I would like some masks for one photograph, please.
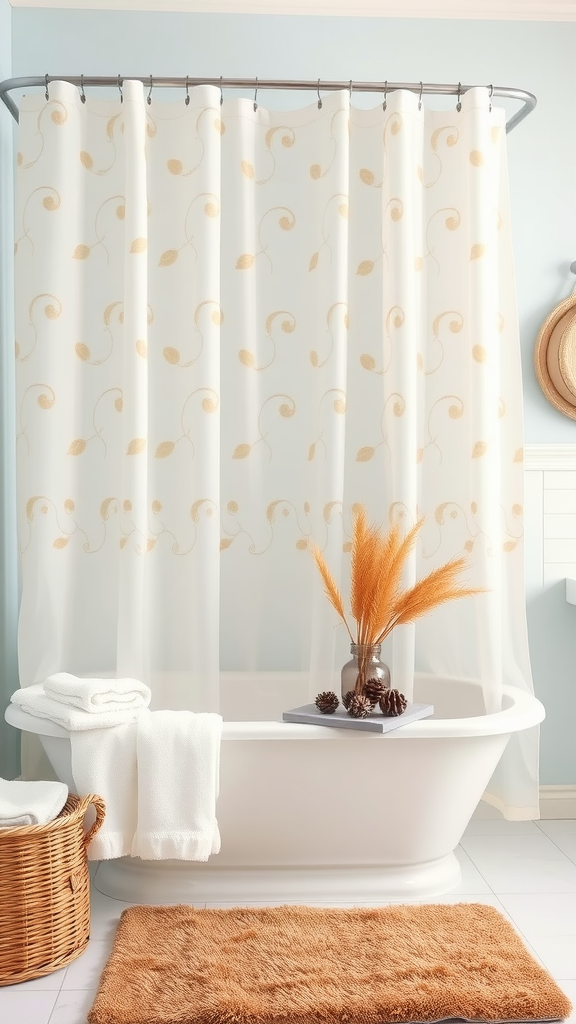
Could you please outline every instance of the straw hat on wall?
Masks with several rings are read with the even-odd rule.
[[[536,376],[544,394],[550,403],[561,412],[571,418],[576,420],[576,290],[571,296],[555,308],[545,321],[539,333],[535,348],[534,357]]]

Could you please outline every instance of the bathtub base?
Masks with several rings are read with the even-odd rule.
[[[448,892],[459,884],[461,877],[460,866],[453,852],[439,859],[418,864],[387,866],[327,866],[230,868],[176,861],[148,861],[127,857],[100,862],[93,881],[94,887],[103,894],[129,903],[160,904],[186,903],[195,905],[222,903],[235,905],[285,903],[291,904],[346,903],[376,904],[388,900],[407,900],[438,896]]]

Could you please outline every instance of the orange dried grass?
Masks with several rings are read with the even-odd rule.
[[[323,580],[325,592],[328,598],[338,613],[344,623],[352,641],[354,641],[345,616],[342,597],[320,549],[313,544],[310,549],[315,560]]]
[[[468,566],[465,558],[455,558],[435,569],[412,587],[401,592],[400,585],[405,563],[413,548],[424,520],[420,519],[403,538],[397,522],[383,535],[376,526],[369,526],[365,508],[357,505],[353,514],[353,534],[351,554],[351,581],[350,600],[352,616],[356,622],[356,640],[346,619],[342,597],[320,549],[313,545],[311,550],[323,580],[326,594],[343,622],[353,643],[370,646],[382,643],[396,625],[412,622],[446,602],[484,592],[482,588],[467,588],[457,583],[459,575]]]

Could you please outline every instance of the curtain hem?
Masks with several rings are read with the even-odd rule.
[[[540,810],[539,806],[536,808],[510,807],[499,797],[486,791],[480,799],[499,810],[507,820],[513,821],[534,820],[540,819]]]

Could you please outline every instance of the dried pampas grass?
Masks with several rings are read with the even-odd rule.
[[[344,623],[352,641],[354,641],[345,616],[342,597],[320,549],[316,546],[311,546],[312,553],[323,580],[325,592],[328,598]]]
[[[395,626],[415,621],[445,602],[484,592],[482,588],[467,588],[458,582],[459,575],[468,566],[465,558],[455,558],[435,569],[412,587],[402,591],[400,587],[404,566],[413,548],[424,520],[420,519],[403,538],[398,524],[393,524],[387,533],[382,533],[377,527],[368,524],[366,509],[358,505],[353,514],[353,534],[351,554],[351,579],[350,600],[352,617],[356,622],[356,637],[352,633],[345,615],[342,597],[321,551],[317,546],[312,546],[311,551],[322,577],[326,594],[344,624],[353,643],[369,646],[381,644]]]

